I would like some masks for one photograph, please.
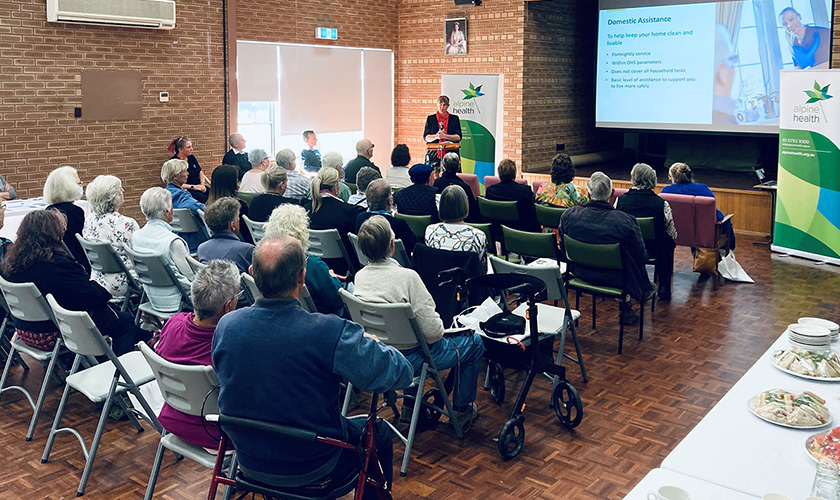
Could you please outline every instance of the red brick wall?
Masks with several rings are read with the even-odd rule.
[[[526,4],[521,0],[492,0],[479,7],[470,6],[456,7],[451,0],[399,0],[399,43],[395,58],[395,90],[396,94],[395,141],[409,145],[413,162],[422,161],[424,150],[422,135],[425,118],[436,110],[436,99],[440,92],[441,73],[502,74],[504,95],[503,134],[502,140],[504,156],[519,162],[522,157],[523,108],[522,103],[523,75],[523,22]],[[461,56],[444,56],[444,19],[467,18],[468,54]]]
[[[176,136],[187,135],[192,138],[198,160],[209,172],[225,152],[224,129],[222,19],[221,2],[214,0],[178,0],[176,29],[170,31],[115,27],[105,27],[46,22],[45,0],[5,0],[0,3],[0,45],[4,62],[0,76],[0,171],[17,189],[20,197],[40,196],[44,180],[51,169],[67,164],[77,168],[83,181],[90,182],[97,174],[115,174],[123,180],[127,198],[124,212],[143,221],[139,209],[139,197],[146,188],[160,184],[159,174],[161,165],[169,156],[165,146]],[[74,107],[81,106],[81,72],[86,69],[139,70],[143,75],[143,116],[140,120],[89,122],[73,118]],[[169,91],[169,103],[158,103],[159,91]]]

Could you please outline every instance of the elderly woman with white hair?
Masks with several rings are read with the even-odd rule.
[[[144,192],[140,200],[140,208],[147,220],[146,225],[134,233],[131,243],[132,248],[136,251],[161,255],[183,287],[189,290],[194,274],[187,260],[191,258],[187,244],[183,239],[173,232],[169,224],[173,218],[172,198],[167,190],[157,187],[152,187]],[[178,311],[181,303],[181,294],[177,287],[156,287],[143,285],[153,309],[170,312]]]
[[[344,306],[338,291],[341,286],[341,282],[322,259],[316,256],[308,255],[306,263],[305,283],[312,297],[318,312],[325,314],[334,314],[340,316],[345,314]],[[309,220],[303,207],[292,204],[282,204],[274,210],[265,226],[265,238],[287,235],[299,241],[305,252],[309,248]]]
[[[270,156],[262,149],[254,149],[249,154],[249,160],[252,166],[251,170],[245,173],[241,180],[240,184],[239,191],[243,193],[264,193],[266,190],[261,181],[261,176],[271,165]]]
[[[191,210],[196,217],[197,211],[205,208],[204,203],[198,201],[184,188],[188,174],[188,165],[187,161],[175,158],[167,161],[162,165],[160,176],[162,181],[166,184],[166,190],[171,194],[172,208],[186,208]],[[190,251],[195,251],[197,247],[205,238],[195,233],[183,235],[184,240],[187,241]]]
[[[113,175],[99,175],[87,186],[86,196],[91,205],[92,213],[86,218],[82,234],[86,239],[107,242],[111,244],[128,269],[132,270],[132,263],[123,250],[127,246],[131,246],[132,235],[139,229],[139,225],[134,219],[121,214],[117,210],[124,205],[124,192],[121,180]],[[94,269],[91,275],[92,279],[106,289],[115,297],[121,297],[125,295],[128,289],[128,279],[124,273],[103,273]]]
[[[656,262],[656,271],[659,281],[658,300],[670,300],[674,258],[675,242],[677,235],[670,206],[668,202],[659,197],[653,190],[657,179],[654,169],[645,163],[638,163],[631,169],[631,178],[632,186],[630,190],[616,200],[616,208],[635,217],[652,217],[654,221],[655,241],[645,241],[646,248],[648,255],[655,256]]]
[[[83,191],[83,184],[79,177],[76,169],[70,166],[63,166],[53,170],[48,176],[43,189],[44,200],[48,204],[47,209],[56,209],[65,215],[67,220],[67,227],[63,240],[75,260],[90,274],[91,269],[85,253],[77,239],[75,234],[82,234],[85,218],[84,210],[74,203],[82,197]]]

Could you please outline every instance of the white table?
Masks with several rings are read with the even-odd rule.
[[[17,199],[5,202],[6,210],[4,225],[0,230],[0,235],[14,241],[16,237],[17,230],[26,214],[32,211],[46,208],[47,205],[42,196],[37,198],[21,199]],[[85,216],[89,215],[90,211],[90,203],[86,200],[76,200],[75,204],[82,208],[85,212]]]
[[[772,365],[772,354],[775,350],[790,348],[787,335],[783,334],[758,360],[720,401],[663,461],[661,467],[753,496],[760,497],[767,493],[780,493],[795,499],[807,498],[815,476],[815,463],[805,449],[805,442],[810,435],[825,432],[840,424],[840,398],[837,394],[840,383],[813,381],[792,376],[779,370]],[[763,421],[751,413],[747,406],[749,400],[760,392],[777,388],[797,393],[808,390],[823,398],[834,419],[833,423],[818,430],[803,430],[786,428]]]
[[[625,500],[647,500],[647,495],[663,486],[676,486],[689,493],[691,500],[756,500],[760,497],[748,495],[705,481],[700,480],[680,473],[660,468],[651,471],[626,495]]]

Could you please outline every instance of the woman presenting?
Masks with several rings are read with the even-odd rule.
[[[427,143],[436,143],[444,141],[455,142],[460,142],[462,137],[462,132],[459,117],[448,113],[450,101],[446,95],[441,95],[438,99],[438,112],[428,116],[425,124],[424,133],[424,138]],[[444,150],[429,150],[427,154],[427,163],[433,166],[435,170],[439,170],[440,160],[444,154]]]

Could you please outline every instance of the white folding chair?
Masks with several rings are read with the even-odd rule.
[[[217,389],[219,382],[212,366],[202,365],[184,365],[171,362],[163,358],[144,342],[140,342],[138,345],[143,356],[150,367],[158,384],[163,398],[169,406],[185,414],[201,417],[205,414],[214,414],[219,413],[217,401],[218,394]],[[213,470],[217,456],[203,448],[182,439],[164,430],[158,446],[144,500],[152,500],[165,449],[173,451],[176,455],[185,456]],[[230,488],[226,488],[226,499]]]
[[[256,285],[253,277],[250,274],[242,272],[241,276],[247,298],[250,304],[253,304],[257,298],[261,298],[262,296]],[[304,284],[300,292],[299,301],[301,305],[307,312],[314,313],[318,312],[307,286]]]
[[[407,436],[402,433],[390,421],[382,420],[406,446],[400,471],[401,476],[405,476],[410,458],[410,454],[422,407],[425,419],[436,419],[443,415],[447,416],[455,429],[458,439],[463,437],[462,425],[457,419],[436,365],[433,360],[424,336],[417,322],[410,304],[404,303],[371,303],[363,301],[344,289],[340,289],[339,293],[353,320],[363,326],[366,333],[375,335],[385,344],[405,345],[417,343],[421,346],[424,360],[419,376],[415,377],[412,386],[417,388],[411,419]],[[352,393],[352,384],[348,383],[341,415],[346,415]],[[427,376],[432,376],[437,389],[424,395],[423,390]],[[439,406],[440,399],[444,402],[445,410]],[[403,398],[413,398],[404,394]]]
[[[142,294],[142,287],[129,270],[122,259],[117,253],[113,246],[109,242],[89,240],[83,237],[79,234],[75,234],[87,257],[92,269],[107,274],[122,273],[127,278],[128,288],[126,294],[120,302],[120,307],[121,311],[125,311],[129,310],[132,298],[139,298]]]
[[[255,245],[264,237],[265,232],[264,230],[265,222],[258,222],[254,221],[247,217],[247,215],[243,215],[242,218],[251,235]]]
[[[401,239],[395,239],[395,251],[393,257],[402,267],[410,268],[410,261],[403,242]],[[353,246],[359,261],[362,266],[368,265],[369,261],[365,255],[361,251],[358,244],[358,236],[352,233],[348,233],[348,236]]]
[[[117,357],[87,313],[83,311],[70,311],[60,306],[49,293],[46,299],[52,311],[65,344],[69,350],[76,354],[70,373],[65,380],[66,384],[46,445],[41,462],[47,463],[57,434],[68,431],[79,440],[86,462],[77,492],[77,497],[84,494],[112,403],[114,399],[126,413],[138,432],[144,431],[137,419],[138,415],[147,420],[159,433],[163,430],[153,411],[139,390],[140,386],[155,379],[151,370],[140,351],[132,351]],[[86,448],[84,440],[76,429],[69,427],[59,428],[71,388],[83,394],[93,403],[104,403],[90,448]],[[128,391],[139,401],[143,409],[142,413],[130,410],[122,396]],[[82,358],[92,359],[98,356],[106,356],[108,361],[80,370]]]
[[[52,351],[44,351],[30,346],[18,338],[16,333],[11,339],[9,352],[0,381],[0,397],[5,391],[16,390],[22,392],[32,408],[33,412],[26,435],[26,441],[31,441],[43,404],[49,379],[54,375],[61,384],[61,380],[55,372],[56,363],[65,371],[57,357],[63,345],[62,338],[58,338]],[[33,283],[11,283],[0,277],[0,289],[7,305],[9,314],[16,319],[30,322],[55,321],[47,302]],[[29,392],[22,386],[5,386],[14,359],[19,352],[24,353],[44,364],[46,368],[36,403]]]
[[[309,243],[308,254],[324,259],[344,259],[348,269],[351,273],[355,272],[355,267],[348,253],[337,229],[317,230],[309,229],[310,242]]]
[[[184,288],[161,255],[139,252],[127,247],[124,250],[133,264],[134,268],[138,275],[138,281],[145,286],[135,318],[135,323],[139,324],[141,312],[156,320],[159,327],[167,320],[182,310],[190,304],[190,290]],[[181,295],[181,304],[177,311],[162,311],[154,309],[149,301],[143,301],[148,295],[145,287],[175,287]]]
[[[198,272],[206,267],[206,264],[204,264],[200,262],[194,258],[189,258],[188,260],[187,258],[187,263],[190,268],[194,274],[197,274]]]
[[[210,232],[203,220],[203,211],[199,211],[197,216],[189,208],[177,208],[173,210],[173,220],[170,222],[173,232],[180,234],[185,233],[196,233],[201,235],[204,241],[209,238]]]

